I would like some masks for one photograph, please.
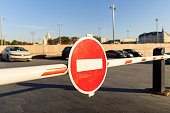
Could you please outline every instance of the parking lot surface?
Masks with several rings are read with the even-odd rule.
[[[7,85],[0,86],[0,113],[166,113],[170,111],[169,103],[170,105],[170,95],[169,97],[146,93],[147,89],[152,87],[152,63],[148,62],[149,63],[134,64],[109,68],[107,74],[106,78],[101,88],[96,93],[94,96],[89,98],[88,96],[80,93],[74,88],[70,81],[68,74],[60,76],[45,79],[30,81],[19,83]],[[27,66],[42,65],[52,64],[59,63],[65,63],[68,61],[66,60],[56,59],[34,59],[30,62],[0,62],[0,69],[6,68]],[[166,88],[170,90],[170,65],[166,65]]]

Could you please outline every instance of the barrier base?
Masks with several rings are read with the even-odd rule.
[[[154,89],[150,88],[152,89],[148,89],[147,92],[150,93],[159,95],[168,96],[170,95],[170,90],[166,89],[162,92],[159,92]]]

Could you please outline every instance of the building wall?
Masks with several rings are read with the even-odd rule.
[[[104,37],[100,37],[96,39],[101,43],[107,42],[107,39]]]
[[[170,43],[170,35],[164,32],[163,36],[164,34],[164,42],[166,43]]]
[[[170,43],[170,35],[165,32],[162,30],[162,32],[158,32],[158,42],[157,39],[157,32],[153,32],[141,34],[139,37],[139,43],[158,43],[156,42],[163,43]]]
[[[146,56],[152,56],[153,54],[153,49],[157,47],[165,47],[166,52],[170,52],[170,44],[166,44],[162,43],[163,44],[113,44],[115,45],[111,44],[103,44],[103,46],[105,50],[105,51],[110,50],[115,50],[130,49],[134,49],[138,51],[143,53],[145,57]],[[24,45],[21,47],[23,47],[27,50],[34,55],[46,54],[47,55],[56,55],[60,56],[62,52],[63,49],[68,46],[73,46],[71,45]],[[0,46],[0,53],[5,47],[7,46]]]
[[[144,34],[143,36],[139,37],[139,43],[157,43],[157,39],[157,35],[153,35],[153,34],[146,35]],[[164,43],[164,37],[163,33],[160,33],[159,31],[158,35],[158,39],[159,41],[158,42],[160,43]]]

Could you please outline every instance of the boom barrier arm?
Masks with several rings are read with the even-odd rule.
[[[14,83],[27,81],[32,80],[40,79],[44,78],[57,76],[66,74],[67,72],[67,65],[65,64],[56,64],[54,65],[48,65],[38,66],[24,67],[14,68],[10,68],[0,69],[0,85],[2,85]]]
[[[108,61],[107,67],[111,67],[123,65],[130,64],[138,63],[143,62],[155,60],[166,59],[170,58],[170,55],[165,55],[167,54],[163,55],[155,56],[146,57],[142,57],[130,58],[118,59],[108,60],[107,63]]]
[[[26,81],[39,79],[51,77],[62,75],[68,74],[67,73],[68,71],[67,64],[53,64],[55,65],[50,65],[34,66],[28,67],[10,68],[0,69],[0,85],[2,85],[14,83],[22,82]],[[160,56],[142,57],[133,58],[115,59],[111,60],[107,60],[108,65],[107,66],[108,68],[111,67],[123,65],[136,63],[150,61],[154,60],[165,59],[170,58],[170,55],[162,55]]]

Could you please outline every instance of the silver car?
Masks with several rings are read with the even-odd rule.
[[[32,59],[32,55],[26,50],[22,47],[10,46],[8,47],[6,47],[2,52],[2,60],[11,61],[16,61],[14,60],[20,61],[18,60],[23,61],[31,61]]]

